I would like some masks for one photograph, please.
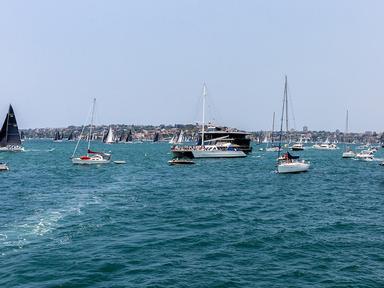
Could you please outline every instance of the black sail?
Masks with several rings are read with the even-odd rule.
[[[132,142],[133,138],[132,135],[132,131],[130,130],[127,136],[126,141],[127,142]]]
[[[154,136],[153,142],[158,142],[159,140],[159,132],[156,132]]]
[[[5,119],[4,123],[0,132],[0,147],[5,147],[8,145],[21,145],[21,140],[19,132],[15,115],[12,107],[10,104],[8,113]]]

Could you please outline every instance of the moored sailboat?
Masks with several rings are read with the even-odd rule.
[[[75,157],[76,152],[82,137],[83,132],[84,132],[85,127],[84,125],[80,135],[80,136],[73,153],[71,158],[73,164],[87,165],[98,164],[105,164],[110,163],[111,159],[111,154],[108,153],[92,151],[90,148],[93,125],[94,109],[95,109],[96,99],[93,100],[91,119],[91,123],[89,129],[88,142],[87,151],[86,155],[81,156],[79,157]]]
[[[298,160],[299,156],[295,156],[291,155],[288,151],[280,157],[280,151],[279,149],[278,154],[277,172],[282,174],[285,173],[297,173],[309,171],[310,163],[303,160],[301,161]],[[285,113],[286,126],[286,130],[287,136],[289,132],[288,125],[288,94],[287,81],[287,77],[285,76],[284,94],[283,101],[280,132],[279,146],[280,148],[282,143],[283,127],[284,115]]]
[[[357,155],[356,154],[346,143],[344,151],[342,155],[342,158],[353,158]],[[347,109],[346,116],[346,125],[345,136],[346,136],[348,132],[349,120],[349,114]],[[346,142],[346,139],[344,139],[344,142]]]
[[[281,149],[279,146],[274,145],[274,136],[273,138],[274,132],[275,114],[275,112],[273,112],[272,130],[270,134],[269,141],[267,138],[267,145],[265,150],[268,152],[276,152]]]
[[[12,105],[11,106],[10,104],[9,109],[2,127],[0,133],[0,152],[9,151],[15,152],[24,151],[24,149],[21,144],[21,140],[19,131],[14,111]]]

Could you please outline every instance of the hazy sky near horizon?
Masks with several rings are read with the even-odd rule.
[[[13,104],[21,128],[45,127],[64,127],[72,124],[81,125],[85,121],[93,96],[98,100],[97,124],[121,123],[126,124],[156,124],[193,123],[201,119],[201,94],[203,82],[208,84],[208,118],[219,124],[250,130],[270,129],[274,110],[279,120],[283,95],[284,75],[288,75],[290,94],[297,130],[305,125],[314,130],[344,130],[346,109],[350,110],[350,130],[357,131],[374,130],[383,132],[384,74],[384,1],[332,0],[313,1],[201,0],[80,1],[0,0],[0,119],[4,118],[9,102]]]

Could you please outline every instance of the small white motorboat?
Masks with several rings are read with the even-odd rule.
[[[278,171],[278,173],[299,173],[308,171],[310,164],[309,162],[301,161],[283,161],[279,163],[277,167]]]
[[[0,161],[0,171],[8,171],[9,169],[9,168],[6,163],[1,163]]]
[[[365,150],[361,151],[362,152],[356,154],[356,158],[360,160],[370,161],[374,159],[374,155],[372,151],[368,150]]]
[[[278,146],[271,146],[273,147],[269,147],[265,149],[267,152],[278,152],[280,150],[281,152],[281,148]]]
[[[291,146],[292,151],[303,151],[304,149],[304,147],[302,143],[296,143]]]
[[[342,157],[343,158],[354,158],[356,157],[356,153],[351,150],[343,152]]]
[[[322,143],[320,144],[314,144],[313,147],[314,149],[321,150],[334,150],[338,149],[337,145],[333,143]]]
[[[117,160],[113,161],[115,164],[126,164],[126,161],[122,160]]]

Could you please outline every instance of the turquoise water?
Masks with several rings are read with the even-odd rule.
[[[44,141],[26,141],[26,153],[0,153],[0,161],[8,160],[11,170],[0,174],[0,287],[384,287],[384,167],[379,166],[377,161],[367,162],[341,159],[342,150],[332,151],[307,150],[299,153],[313,164],[309,173],[294,175],[278,175],[273,172],[276,153],[255,151],[244,159],[198,160],[196,165],[179,167],[167,166],[170,156],[168,144],[137,144],[95,145],[95,149],[112,150],[114,160],[127,160],[126,166],[113,164],[97,167],[72,166],[69,158],[75,144]],[[378,158],[384,154],[379,150]]]

